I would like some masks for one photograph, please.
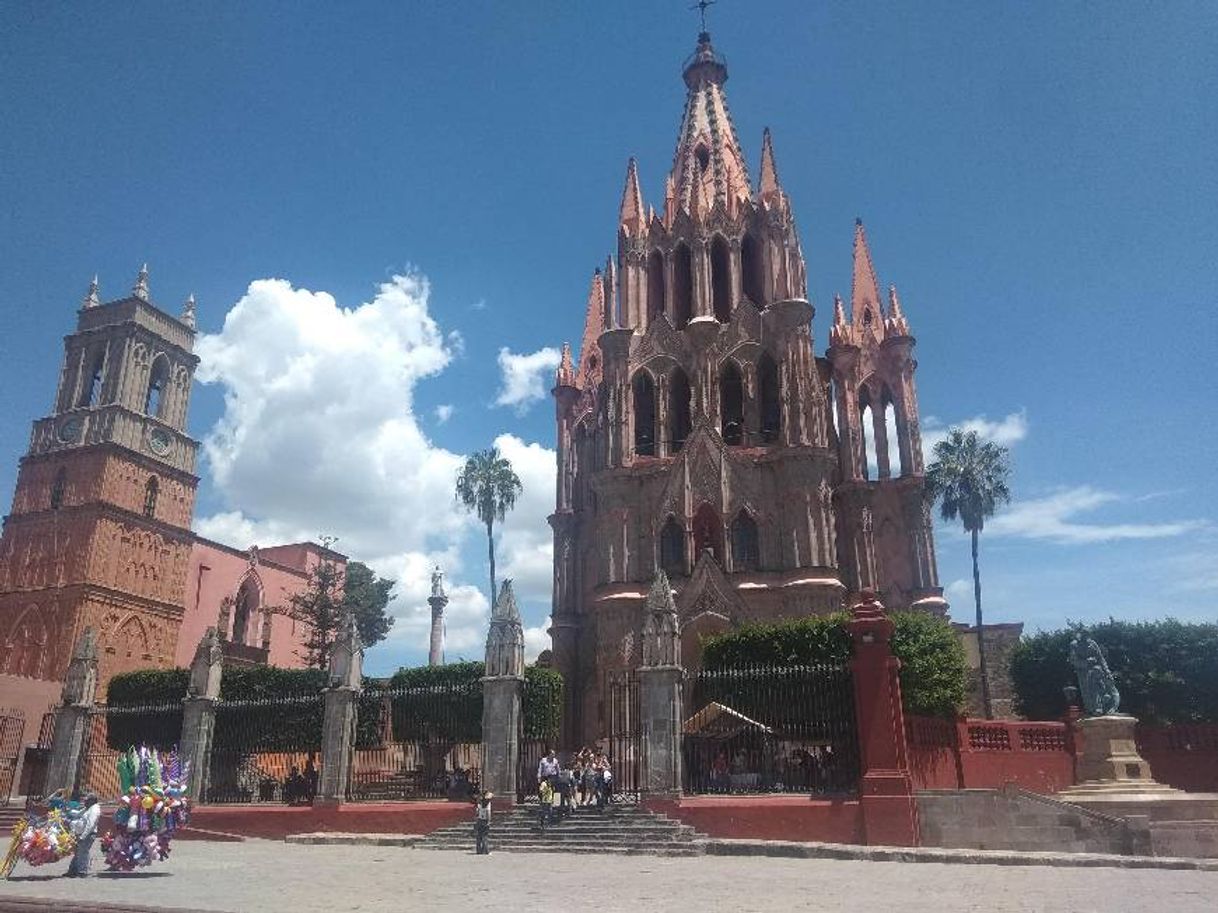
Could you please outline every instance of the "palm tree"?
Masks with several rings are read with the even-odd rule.
[[[952,428],[946,439],[934,446],[934,461],[926,472],[926,497],[932,502],[939,500],[942,519],[951,521],[959,517],[971,539],[980,683],[985,718],[992,719],[992,712],[986,658],[983,639],[983,619],[978,556],[979,535],[987,517],[993,516],[999,504],[1011,500],[1006,480],[1010,470],[1007,448],[981,439],[976,432]]]
[[[490,602],[494,606],[496,589],[493,529],[495,521],[504,521],[507,511],[512,509],[523,487],[508,460],[500,455],[496,446],[470,455],[459,475],[456,484],[456,497],[484,523],[487,529],[490,576]]]

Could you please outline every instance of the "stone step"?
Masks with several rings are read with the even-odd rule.
[[[667,845],[607,846],[599,848],[601,852],[617,855],[649,855],[681,857],[704,855],[704,847],[700,842],[686,845],[676,846]],[[499,843],[492,836],[491,845],[492,851],[562,853],[585,848],[562,843]],[[473,852],[475,847],[472,840],[467,842],[434,844],[424,843],[416,844],[418,848],[425,849]],[[598,849],[593,845],[589,845],[586,849]]]
[[[535,843],[559,844],[571,847],[625,847],[648,846],[674,846],[687,845],[697,842],[693,836],[667,839],[663,838],[654,838],[645,840],[629,839],[608,839],[597,837],[575,838],[564,836],[544,834],[518,835],[503,835],[492,832],[492,839],[506,844]],[[473,842],[473,834],[453,835],[420,841],[420,845]]]

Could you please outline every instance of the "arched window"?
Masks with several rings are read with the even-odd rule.
[[[634,450],[637,455],[650,456],[656,455],[656,405],[654,384],[647,372],[640,369],[632,380],[634,432]]]
[[[168,361],[162,356],[158,356],[153,362],[150,374],[148,387],[145,398],[144,411],[146,415],[160,417],[164,402],[164,394],[168,379]]]
[[[669,577],[683,576],[686,574],[685,535],[683,528],[674,517],[669,517],[661,531],[660,538],[660,566]]]
[[[723,533],[722,524],[718,514],[710,504],[704,502],[694,516],[693,531],[695,550],[695,561],[701,556],[703,552],[709,549],[721,566],[723,562]]]
[[[0,659],[0,671],[11,675],[35,678],[42,677],[48,639],[46,627],[37,614],[38,610],[35,606],[30,606],[9,634],[3,655]]]
[[[692,258],[690,249],[682,242],[674,251],[674,279],[673,284],[674,298],[673,316],[674,326],[679,329],[684,328],[688,323],[692,315],[693,287],[693,279]]]
[[[730,251],[726,241],[721,235],[716,235],[711,246],[711,277],[713,314],[720,323],[726,323],[730,320],[732,310],[730,268]]]
[[[691,414],[691,390],[688,378],[684,370],[678,367],[672,374],[669,384],[669,417],[670,429],[669,452],[673,454],[680,452],[692,429]]]
[[[739,445],[744,442],[743,423],[743,384],[740,372],[735,363],[730,359],[725,361],[720,374],[719,386],[721,435],[727,445]]]
[[[66,468],[60,467],[56,473],[50,491],[50,509],[55,510],[60,509],[63,503],[66,489]]]
[[[159,490],[159,483],[156,476],[151,476],[146,483],[143,511],[145,517],[153,518],[155,515]]]
[[[86,384],[82,385],[77,406],[93,406],[97,404],[101,389],[104,357],[104,353],[96,353],[90,363],[91,369],[88,375]]]
[[[741,510],[736,517],[731,526],[732,560],[732,570],[737,571],[750,571],[759,569],[759,548],[757,524],[747,510]]]
[[[764,291],[764,270],[761,245],[750,232],[746,232],[742,238],[741,247],[741,265],[743,292],[746,297],[759,307],[763,307],[767,304]]]
[[[873,414],[868,390],[864,387],[859,394],[860,431],[863,447],[863,459],[862,474],[864,479],[870,479],[872,475],[872,468],[877,466],[874,435]]]
[[[251,620],[259,608],[260,596],[256,581],[251,577],[247,577],[240,587],[236,600],[231,641],[238,644],[244,644],[248,642],[250,633],[249,629]]]
[[[652,252],[648,260],[647,273],[647,303],[648,325],[666,311],[664,259],[662,253],[657,249]]]
[[[776,363],[769,353],[763,353],[758,364],[758,385],[759,391],[761,436],[764,443],[771,443],[778,441],[781,433],[781,400],[779,370]]]
[[[905,470],[899,440],[899,432],[897,424],[895,406],[886,390],[886,402],[884,414],[887,449],[890,470],[895,470],[894,474],[898,476],[905,476]]]

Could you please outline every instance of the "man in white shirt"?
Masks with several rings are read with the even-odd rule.
[[[84,877],[88,875],[89,867],[89,858],[96,835],[101,809],[96,796],[91,793],[84,797],[83,808],[72,821],[71,828],[77,842],[73,858],[66,873],[68,877]]]
[[[552,749],[546,756],[541,759],[539,763],[537,776],[539,784],[543,781],[551,781],[551,787],[555,785],[552,781],[560,772],[560,766],[555,753]]]

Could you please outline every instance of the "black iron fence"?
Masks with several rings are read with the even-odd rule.
[[[300,697],[217,702],[208,780],[203,799],[209,803],[271,803],[304,804],[311,802],[316,792],[321,765],[321,738],[323,719],[323,697],[318,694]]]
[[[178,744],[182,723],[182,707],[181,702],[139,706],[97,706],[90,710],[85,721],[81,760],[77,778],[77,787],[82,793],[93,792],[104,802],[119,797],[120,787],[116,763],[121,752],[143,745],[169,751]]]
[[[641,789],[641,747],[642,727],[640,682],[636,671],[611,674],[608,683],[608,732],[606,749],[612,774],[611,791],[616,798],[627,800],[638,797]]]
[[[351,800],[398,800],[423,798],[469,800],[480,786],[482,767],[481,722],[482,710],[481,681],[476,680],[397,689],[368,689],[360,697],[355,748],[347,794]]]
[[[688,716],[682,726],[684,791],[688,793],[767,793],[790,792],[830,795],[850,794],[857,790],[859,759],[852,676],[848,666],[813,665],[809,666],[751,667],[721,671],[703,671],[686,681]]]

